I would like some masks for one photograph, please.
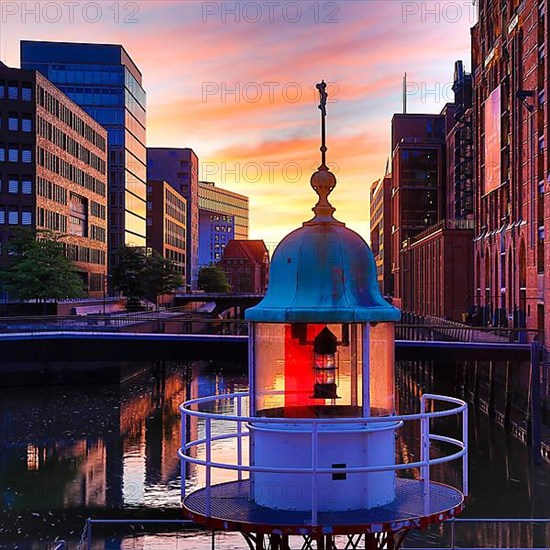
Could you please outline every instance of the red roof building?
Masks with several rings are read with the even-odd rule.
[[[269,256],[268,251],[263,240],[230,240],[225,247],[222,258],[219,264],[224,271],[231,286],[234,293],[264,293],[268,284],[269,262]]]

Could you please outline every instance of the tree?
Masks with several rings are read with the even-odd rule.
[[[231,288],[226,275],[222,268],[215,264],[209,264],[211,265],[201,267],[198,272],[198,288],[207,292],[214,292],[225,293],[230,292]]]
[[[172,261],[164,258],[156,251],[142,247],[124,246],[119,249],[117,262],[111,271],[111,281],[114,287],[127,297],[130,302],[134,302],[147,298],[156,303],[159,295],[171,292],[182,285],[182,280]]]
[[[85,296],[83,281],[76,271],[72,263],[66,258],[61,240],[62,236],[48,231],[21,231],[16,235],[11,244],[14,253],[11,265],[4,270],[4,280],[10,296],[22,300],[37,300],[44,303]]]
[[[131,301],[138,301],[145,298],[146,292],[143,278],[146,265],[146,253],[144,247],[125,246],[124,244],[118,251],[116,264],[112,267],[110,276],[113,287],[118,290]]]
[[[181,274],[175,270],[175,266],[173,262],[161,256],[157,251],[154,250],[147,256],[144,274],[144,283],[147,296],[158,305],[158,298],[160,295],[167,294],[174,291],[183,284],[183,280]]]

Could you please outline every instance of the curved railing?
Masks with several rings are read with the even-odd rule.
[[[185,463],[196,465],[205,469],[206,511],[208,517],[210,509],[210,489],[212,485],[212,470],[235,471],[235,480],[242,480],[243,472],[254,473],[308,474],[313,476],[312,487],[316,487],[315,476],[323,474],[351,474],[419,469],[423,485],[425,511],[430,510],[430,469],[434,466],[462,458],[462,494],[468,496],[468,470],[467,455],[468,413],[467,404],[460,399],[432,394],[421,395],[420,413],[413,414],[363,418],[280,418],[252,417],[245,414],[244,400],[250,397],[248,391],[189,400],[180,405],[182,445],[178,452],[181,463],[181,497],[185,498]],[[357,424],[357,431],[362,431],[365,425],[390,424],[399,428],[407,422],[420,422],[420,460],[416,462],[357,467],[329,468],[317,466],[318,432],[327,433],[326,428],[319,429],[319,425],[346,424],[347,434],[350,425]],[[302,424],[311,426],[312,467],[306,468],[263,467],[243,463],[243,439],[249,436],[249,423],[276,425]],[[457,415],[462,416],[462,439],[430,432],[430,420]],[[212,444],[228,440],[236,440],[236,458],[232,463],[215,460],[216,451]],[[236,400],[236,414],[231,414],[201,410],[208,406],[217,405]],[[450,444],[454,452],[433,458],[430,453],[432,441]],[[193,418],[204,423],[204,437],[188,438],[188,425]],[[444,410],[427,411],[428,402],[448,403],[455,406]],[[317,518],[317,497],[312,493],[312,522]],[[227,431],[225,426],[229,423],[234,423],[234,429]],[[204,458],[197,457],[202,447]]]

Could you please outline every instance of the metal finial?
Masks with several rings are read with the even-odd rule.
[[[321,145],[320,150],[322,154],[321,157],[322,162],[320,167],[326,167],[326,153],[327,149],[326,144],[326,106],[328,95],[326,91],[327,84],[322,79],[321,83],[316,84],[316,88],[319,90],[320,96],[320,102],[318,107],[321,111]]]
[[[327,84],[322,79],[321,83],[315,84],[320,94],[320,102],[318,107],[321,111],[321,145],[320,150],[322,154],[321,158],[322,162],[318,169],[312,176],[310,182],[312,187],[318,195],[318,201],[313,209],[315,217],[304,225],[319,223],[342,223],[337,221],[332,217],[335,210],[328,200],[328,197],[336,185],[336,178],[326,165],[326,106],[328,95],[326,91]]]

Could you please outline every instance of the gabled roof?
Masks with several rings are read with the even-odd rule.
[[[263,240],[244,240],[234,239],[229,241],[225,247],[223,254],[222,261],[233,259],[244,259],[249,261],[263,263],[265,256],[268,252]]]

